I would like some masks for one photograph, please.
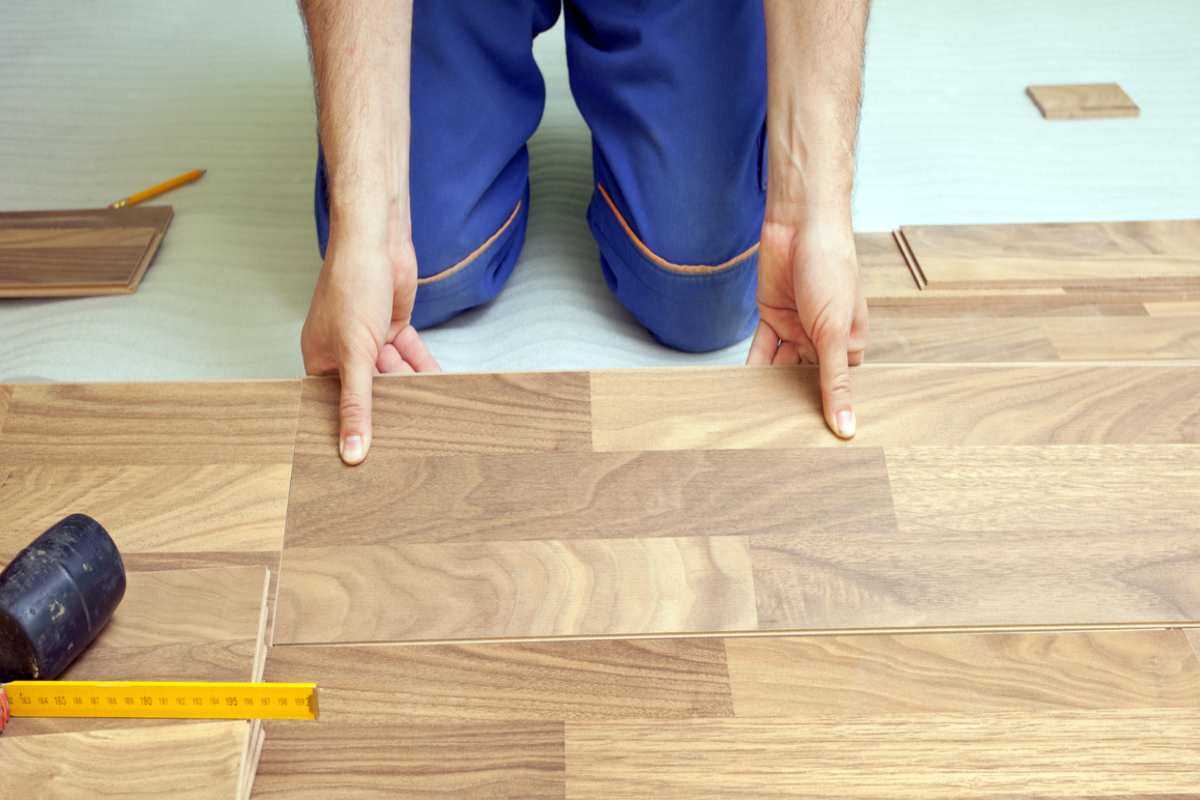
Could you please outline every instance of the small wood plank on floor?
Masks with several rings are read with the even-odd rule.
[[[1026,92],[1044,118],[1053,120],[1138,117],[1141,110],[1118,83],[1093,83],[1087,84],[1032,85],[1026,88]]]

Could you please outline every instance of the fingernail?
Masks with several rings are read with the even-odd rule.
[[[836,419],[839,435],[848,438],[854,436],[856,428],[856,421],[854,413],[850,410],[843,410],[836,413]]]
[[[343,460],[349,464],[356,464],[362,461],[364,457],[363,444],[363,438],[358,435],[352,435],[341,441],[340,454]]]

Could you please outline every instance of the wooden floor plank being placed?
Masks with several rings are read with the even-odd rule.
[[[354,471],[346,471],[329,452],[298,454],[288,512],[287,547],[434,542],[474,542],[549,539],[683,537],[699,534],[715,536],[836,529],[848,533],[893,529],[891,498],[882,450],[875,448],[836,450],[812,448],[768,451],[698,451],[627,453],[562,453],[409,457],[393,452],[375,453]],[[395,419],[376,413],[376,429],[389,430]],[[780,480],[781,476],[804,476],[804,480]],[[852,495],[842,490],[847,484],[856,487]]]
[[[566,725],[566,796],[572,800],[718,797],[729,798],[932,798],[1195,797],[1200,766],[1200,708],[1097,711],[984,712],[947,714],[790,717],[774,719],[572,722]]]
[[[853,371],[858,431],[854,446],[1113,444],[1143,443],[1168,444],[1200,442],[1200,370],[1194,364],[1164,365],[866,366]],[[785,448],[847,445],[829,434],[821,415],[817,370],[811,367],[773,368],[600,371],[592,375],[593,443],[598,451]]]

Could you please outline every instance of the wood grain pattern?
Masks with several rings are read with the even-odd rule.
[[[1040,321],[1040,326],[1060,358],[1070,360],[1112,359],[1118,360],[1181,359],[1200,359],[1200,316],[1148,316],[1146,317],[1046,319]]]
[[[546,373],[412,375],[382,378],[374,382],[374,429],[371,454],[393,451],[413,455],[441,454],[458,452],[501,453],[588,449],[589,381],[588,373]],[[332,379],[305,379],[296,446],[297,455],[326,458],[337,451],[337,411],[339,384]]]
[[[1146,710],[1009,712],[722,720],[574,722],[566,726],[567,797],[571,800],[716,796],[758,798],[945,798],[1194,797],[1200,750],[1195,733],[1200,721],[1199,709],[1154,709]]]
[[[300,386],[298,381],[265,381],[261,382],[170,384],[24,384],[15,386],[0,441],[0,463],[27,466],[38,464],[141,465],[238,463],[245,464],[282,464],[291,462]]]
[[[12,388],[6,385],[0,385],[0,431],[2,433],[9,403],[11,398]]]
[[[1200,219],[1117,222],[998,225],[908,226],[899,229],[928,280],[927,290],[1036,287],[1077,287],[1094,289],[1103,287],[1155,285],[1195,289],[1200,285]]]
[[[1191,628],[1184,630],[1185,635],[1188,639],[1198,659],[1200,659],[1200,629]]]
[[[1032,85],[1027,87],[1026,92],[1045,119],[1119,118],[1124,117],[1138,117],[1140,109],[1118,83],[1094,83],[1096,84]]]
[[[859,268],[859,274],[865,296],[869,299],[877,297],[911,297],[920,295],[920,289],[914,280],[895,241],[889,232],[877,233],[855,233],[855,242]]]
[[[128,293],[136,290],[173,216],[171,206],[140,206],[135,208],[62,211],[0,213],[0,297],[41,297]]]
[[[182,800],[226,800],[239,797],[239,780],[249,732],[249,725],[241,720],[69,733],[0,739],[0,758],[5,766],[0,772],[0,797],[76,800],[81,797],[104,798],[178,798]]]
[[[351,473],[328,455],[298,456],[288,514],[287,547],[428,542],[470,542],[547,539],[719,536],[835,528],[847,534],[865,530],[890,530],[894,525],[882,451],[870,447],[851,450],[685,451],[666,453],[561,453],[406,458],[392,453],[376,453]],[[376,424],[394,424],[377,412]],[[857,488],[852,497],[841,490],[850,484]],[[359,510],[351,516],[344,512],[351,505]],[[788,480],[784,476],[804,476],[803,480]]]
[[[1191,490],[1200,484],[1200,447],[1114,446],[891,448],[886,452],[898,528],[950,539],[984,532],[1006,541],[1028,535],[1068,533],[1131,538],[1151,532],[1177,531],[1200,539],[1200,493]]]
[[[280,550],[282,545],[291,468],[286,464],[229,464],[198,466],[93,466],[86,464],[0,467],[0,560],[12,555],[63,516],[64,509],[93,516],[104,524],[123,553],[216,550],[231,552]]]
[[[864,366],[853,371],[859,430],[853,446],[1192,443],[1200,442],[1200,408],[1194,399],[1200,391],[1200,371],[1192,365],[1097,365],[1089,366]],[[823,447],[847,446],[827,431],[820,413],[817,374],[813,367],[787,368],[720,368],[597,372],[592,375],[593,443],[598,451]]]
[[[285,548],[280,584],[276,643],[282,644],[442,640],[485,638],[742,630],[756,629],[750,559],[745,536],[446,544],[375,545]]]
[[[1003,318],[898,318],[876,315],[871,320],[867,357],[871,363],[995,362],[1052,361],[1061,357],[1037,319]]]
[[[1151,317],[1183,317],[1200,316],[1200,301],[1164,302],[1154,301],[1156,302],[1147,302],[1143,305]]]
[[[929,525],[907,525],[899,508],[900,532],[895,536],[855,537],[780,535],[751,537],[759,625],[763,629],[839,630],[932,627],[994,627],[1165,624],[1200,621],[1200,542],[1194,517],[1176,516],[1171,527],[1105,530],[1102,523],[1090,528],[1084,524],[1005,529],[1012,517],[997,511],[997,530],[982,526],[960,530],[945,530],[936,520]],[[956,494],[952,487],[943,491],[942,513],[952,516],[972,498]],[[1131,497],[1111,505],[1134,505]]]
[[[68,670],[64,677],[76,680],[216,680],[241,681],[261,679],[261,670],[256,675],[256,658],[266,616],[267,571],[260,567],[230,567],[199,570],[176,570],[127,574],[127,593],[110,622],[89,648]]]
[[[739,717],[773,717],[931,712],[977,712],[1051,709],[1200,708],[1200,663],[1181,630],[1129,630],[1064,633],[986,634],[940,634],[730,638],[725,643],[735,711]]]
[[[413,725],[357,724],[324,720],[319,724],[269,722],[268,734],[255,784],[254,798],[286,798],[290,800],[353,800],[391,797],[415,798],[512,798],[516,800],[564,797],[563,723],[559,722],[505,722]]]
[[[448,645],[278,646],[271,651],[266,679],[277,681],[317,680],[321,688],[321,724],[340,722],[387,724],[463,721],[721,717],[733,715],[723,641],[717,637]]]

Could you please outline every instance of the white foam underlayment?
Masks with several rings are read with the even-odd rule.
[[[311,213],[314,122],[307,58],[299,20],[292,0],[111,0],[102,4],[61,1],[9,4],[0,23],[0,209],[91,208],[195,166],[210,170],[201,183],[170,195],[177,213],[155,263],[134,296],[42,301],[0,301],[0,380],[146,380],[287,377],[302,374],[297,338],[319,266]],[[1131,3],[1120,0],[876,0],[869,36],[855,219],[858,230],[885,230],[899,224],[1200,217],[1200,2],[1181,0]],[[549,87],[545,119],[531,143],[533,200],[526,250],[500,299],[427,334],[430,346],[448,371],[567,369],[676,364],[740,363],[748,344],[705,355],[678,354],[656,344],[608,294],[583,216],[591,188],[590,139],[568,93],[561,25],[539,39],[534,48]],[[1022,92],[1026,84],[1119,81],[1143,110],[1139,119],[1046,123]]]

